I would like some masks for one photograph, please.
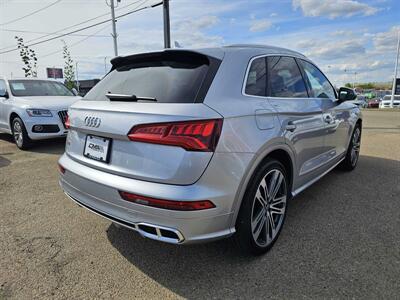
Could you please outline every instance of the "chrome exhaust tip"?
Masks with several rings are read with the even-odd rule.
[[[147,238],[164,242],[176,244],[181,243],[184,239],[183,235],[177,230],[175,229],[161,226],[147,223],[136,223],[135,226],[138,233]]]

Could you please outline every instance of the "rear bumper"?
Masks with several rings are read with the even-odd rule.
[[[233,218],[235,197],[240,184],[241,177],[228,175],[222,178],[219,172],[213,175],[206,173],[215,172],[212,161],[200,180],[192,185],[174,185],[142,181],[104,172],[81,164],[72,159],[65,153],[60,159],[60,163],[66,170],[64,174],[60,175],[60,184],[66,194],[76,202],[93,212],[114,222],[137,231],[143,236],[165,242],[180,244],[185,244],[210,241],[230,236],[235,232]],[[197,211],[175,211],[140,205],[123,200],[119,194],[119,190],[155,198],[182,201],[210,200],[215,204],[215,208]],[[236,163],[244,173],[244,161],[237,159],[238,155],[224,154],[220,156],[232,169],[232,163]],[[159,234],[163,229],[176,233],[173,239],[166,239],[163,234]],[[141,227],[142,224],[155,228],[153,234]],[[244,153],[244,160],[250,160],[252,156]],[[221,165],[217,168],[221,172]]]

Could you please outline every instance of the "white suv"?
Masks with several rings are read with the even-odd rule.
[[[388,95],[384,96],[379,105],[379,108],[391,108],[391,95]],[[400,108],[400,95],[394,95],[393,108]]]
[[[28,78],[20,79],[7,79],[3,77],[0,80],[0,132],[8,133],[13,135],[16,145],[21,149],[26,149],[32,146],[34,140],[53,138],[66,136],[67,132],[65,124],[68,107],[81,98],[67,88],[61,83],[51,80],[44,80]]]

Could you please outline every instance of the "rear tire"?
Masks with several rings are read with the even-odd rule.
[[[354,170],[357,165],[358,159],[359,159],[359,155],[361,139],[361,128],[360,124],[357,123],[353,131],[353,132],[349,146],[345,158],[340,165],[341,170],[350,171]]]
[[[236,231],[235,238],[241,249],[247,254],[260,255],[265,253],[271,248],[278,238],[284,223],[286,216],[289,186],[289,182],[285,168],[280,162],[274,159],[268,159],[264,165],[256,171],[247,189],[243,199],[236,224]]]
[[[31,139],[30,139],[28,135],[24,124],[22,120],[18,117],[17,117],[13,119],[12,124],[12,132],[15,144],[16,144],[18,148],[22,150],[26,150],[30,148],[31,147],[33,143]]]

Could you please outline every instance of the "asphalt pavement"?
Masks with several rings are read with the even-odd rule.
[[[121,299],[144,298],[150,299],[171,298],[227,298],[234,299],[277,298],[281,299],[320,298],[399,299],[400,295],[400,111],[365,110],[361,154],[358,167],[351,173],[335,170],[294,199],[289,205],[288,216],[281,236],[270,252],[263,256],[252,258],[242,256],[232,239],[202,245],[175,246],[144,239],[134,232],[117,228],[109,222],[77,206],[65,197],[58,185],[57,159],[64,151],[64,140],[42,142],[30,151],[19,151],[6,134],[0,134],[0,299],[41,299],[45,298],[70,299],[116,298]]]

